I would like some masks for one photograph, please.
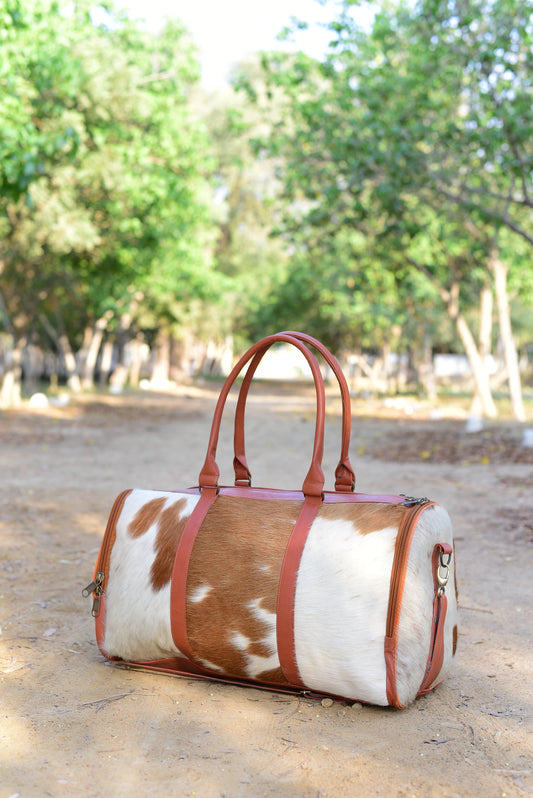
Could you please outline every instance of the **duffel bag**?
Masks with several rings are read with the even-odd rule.
[[[355,493],[355,479],[349,456],[351,414],[349,389],[337,360],[318,340],[300,332],[283,332],[264,338],[249,349],[227,377],[216,406],[205,461],[196,487],[179,490],[132,489],[121,492],[113,505],[96,564],[93,581],[82,592],[92,594],[97,643],[103,655],[114,662],[132,667],[317,696],[329,696],[372,704],[404,707],[439,683],[450,669],[457,647],[457,610],[453,531],[446,509],[425,497]],[[316,421],[311,463],[300,491],[253,486],[245,452],[245,405],[252,377],[266,351],[276,343],[289,343],[305,355],[316,387]],[[338,381],[342,399],[341,453],[333,491],[324,490],[322,462],[326,398],[322,373],[313,349],[325,359]],[[222,414],[231,386],[248,363],[235,410],[234,455],[235,485],[220,487],[216,453]]]

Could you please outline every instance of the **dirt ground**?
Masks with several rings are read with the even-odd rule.
[[[533,450],[520,448],[521,426],[496,423],[481,433],[464,435],[464,418],[437,418],[422,406],[373,406],[355,402],[351,452],[360,491],[426,495],[448,507],[455,527],[461,610],[458,662],[444,684],[404,711],[316,701],[257,690],[123,670],[105,663],[96,646],[89,602],[80,592],[90,580],[105,524],[115,494],[127,487],[170,489],[195,485],[203,460],[218,386],[208,385],[170,394],[134,394],[85,397],[62,409],[7,411],[0,415],[0,798],[159,796],[325,798],[356,796],[387,798],[489,798],[533,795],[533,657],[531,609],[533,564]],[[313,399],[310,391],[260,386],[252,394],[247,414],[248,454],[256,485],[299,488],[304,477],[312,441]],[[335,465],[340,425],[338,401],[330,400],[324,469],[329,477]],[[231,483],[231,416],[224,420],[219,457],[223,484]]]

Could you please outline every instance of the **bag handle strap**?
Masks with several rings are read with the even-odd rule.
[[[314,441],[310,468],[303,482],[302,490],[305,496],[317,496],[321,498],[325,480],[321,465],[323,453],[324,437],[325,403],[325,392],[323,380],[317,359],[304,343],[287,333],[282,332],[267,337],[254,344],[240,359],[227,378],[220,393],[214,414],[205,462],[199,476],[199,488],[210,487],[217,487],[220,474],[216,461],[216,452],[223,410],[230,390],[237,377],[245,365],[259,352],[265,353],[274,343],[285,342],[294,346],[302,352],[310,366],[316,389],[316,417]]]
[[[283,334],[311,346],[318,351],[334,372],[340,388],[342,403],[342,428],[340,460],[335,471],[335,490],[341,492],[350,492],[354,490],[355,484],[355,475],[349,459],[349,451],[351,428],[351,405],[349,389],[344,375],[339,363],[329,350],[318,340],[307,334],[295,331],[287,331]],[[234,455],[235,485],[251,485],[251,473],[246,460],[245,449],[244,417],[246,400],[253,376],[269,346],[259,348],[250,364],[242,383],[235,412]]]

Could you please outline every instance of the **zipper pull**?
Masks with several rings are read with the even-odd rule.
[[[91,613],[93,617],[97,617],[99,613],[101,598],[104,591],[102,586],[105,576],[104,572],[98,571],[94,580],[82,590],[82,596],[87,597],[94,592],[94,596]]]
[[[95,590],[97,586],[97,582],[93,580],[90,584],[85,587],[82,591],[82,596],[86,598]]]
[[[91,615],[96,618],[99,614],[101,599],[101,594],[95,592],[95,596],[93,602],[91,611]]]
[[[398,494],[405,500],[401,502],[401,505],[409,507],[418,505],[422,505],[428,502],[430,500],[426,497],[419,497],[407,496],[404,494]]]
[[[86,598],[93,592],[97,590],[97,588],[101,586],[105,577],[105,575],[102,571],[97,572],[94,580],[82,590],[82,595]]]

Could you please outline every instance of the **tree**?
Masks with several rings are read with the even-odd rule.
[[[210,133],[216,167],[215,219],[218,231],[214,254],[215,265],[218,273],[226,278],[225,302],[222,315],[216,315],[218,328],[226,334],[236,334],[238,346],[265,334],[265,319],[262,312],[270,294],[286,276],[289,263],[289,257],[282,237],[276,234],[278,215],[277,197],[281,188],[276,175],[276,161],[270,158],[257,158],[250,141],[266,131],[263,114],[267,106],[264,96],[264,82],[258,58],[251,58],[235,67],[235,77],[246,81],[256,94],[258,104],[247,103],[245,96],[230,91],[203,98],[203,117]],[[275,101],[272,96],[268,101],[268,108]]]
[[[67,359],[73,345],[80,346],[88,325],[101,335],[101,319],[117,326],[133,305],[150,326],[184,327],[191,318],[190,307],[218,293],[209,250],[213,240],[208,179],[212,168],[206,130],[189,111],[189,94],[199,72],[192,46],[182,25],[170,22],[158,36],[144,33],[123,16],[110,17],[103,23],[92,22],[92,3],[67,4],[57,0],[30,0],[24,4],[9,0],[0,0],[5,27],[0,78],[4,91],[0,93],[0,226],[3,238],[0,251],[4,325],[13,338],[13,351],[23,347],[29,335],[47,335]]]
[[[345,3],[342,15],[330,25],[335,40],[322,64],[304,56],[271,55],[263,62],[271,84],[284,93],[287,105],[273,122],[273,135],[263,143],[267,151],[284,157],[288,235],[294,237],[294,230],[314,231],[324,252],[334,255],[337,232],[355,229],[363,233],[374,256],[381,256],[382,267],[403,275],[407,263],[434,286],[454,323],[471,362],[484,413],[495,415],[487,372],[465,312],[489,279],[491,283],[504,229],[528,242],[532,219],[530,197],[533,160],[533,118],[531,113],[532,3],[528,0],[517,10],[508,0],[453,2],[422,0],[415,4],[382,2],[370,31],[359,28],[349,14],[352,3]],[[501,333],[508,336],[507,351],[511,352],[510,326],[502,318]],[[513,273],[518,262],[510,255],[506,267]],[[510,374],[517,359],[510,356],[508,367]],[[517,398],[514,412],[520,417],[520,402]]]

